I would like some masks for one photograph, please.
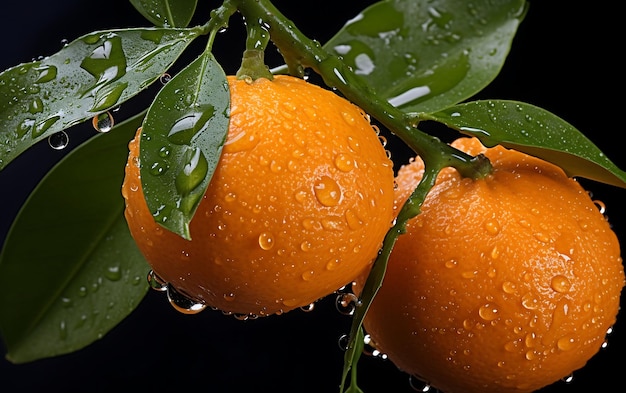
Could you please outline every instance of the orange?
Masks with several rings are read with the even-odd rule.
[[[487,149],[476,139],[461,138],[452,145],[473,155],[484,153],[495,167],[491,175],[479,180],[463,178],[452,168],[443,169],[425,201],[420,214],[407,222],[407,234],[400,235],[390,257],[382,286],[364,320],[364,327],[378,350],[386,354],[397,367],[445,393],[531,392],[567,376],[584,365],[601,348],[608,330],[615,322],[624,281],[624,272],[618,241],[608,222],[580,184],[551,163],[500,146]],[[401,168],[397,176],[396,207],[401,206],[422,177],[424,166],[419,158]]]
[[[140,131],[129,145],[130,151],[123,188],[126,204],[125,215],[132,235],[155,273],[172,288],[196,302],[230,313],[260,316],[278,314],[309,305],[354,280],[356,276],[370,267],[393,220],[393,166],[375,129],[361,109],[330,91],[291,76],[277,76],[273,79],[242,80],[229,76],[231,107],[228,134],[218,166],[190,224],[191,241],[186,240],[156,224],[146,205],[140,182],[140,168],[137,164]]]

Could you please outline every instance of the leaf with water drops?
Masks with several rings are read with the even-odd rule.
[[[187,27],[191,20],[196,9],[197,4],[197,0],[130,0],[130,2],[144,17],[156,26],[165,27]]]
[[[522,0],[479,0],[468,2],[463,0],[389,0],[379,2],[369,7],[348,22],[324,47],[331,52],[339,56],[383,98],[402,110],[408,112],[416,111],[427,112],[439,110],[463,101],[477,93],[490,83],[500,72],[518,27],[526,12],[526,3]]]
[[[619,168],[591,141],[573,126],[549,111],[526,103],[503,100],[481,100],[458,105],[436,113],[424,115],[425,119],[435,120],[466,134],[476,136],[487,146],[501,145],[533,155],[560,166],[569,176],[586,178],[626,189],[626,173]]]
[[[225,141],[229,122],[230,97],[229,88],[225,73],[209,51],[205,52],[170,80],[161,90],[148,110],[143,126],[140,142],[141,179],[146,201],[156,221],[166,228],[190,240],[189,224],[215,170]]]
[[[0,256],[0,331],[8,349],[7,358],[15,364],[71,352],[82,348],[102,337],[128,315],[140,303],[148,289],[146,277],[149,267],[133,241],[123,216],[124,202],[120,192],[128,150],[127,145],[141,122],[141,116],[114,128],[111,133],[97,135],[72,151],[49,172],[30,195],[10,229]]]
[[[19,65],[0,73],[0,169],[36,142],[73,125],[82,122],[119,105],[137,94],[159,78],[181,54],[186,47],[202,32],[198,29],[172,29],[139,28],[135,29],[115,30],[90,33],[72,42],[55,54],[40,60]]]

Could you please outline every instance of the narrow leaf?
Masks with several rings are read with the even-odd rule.
[[[211,53],[206,51],[167,83],[159,93],[149,109],[144,123],[140,143],[140,159],[142,184],[147,203],[156,221],[168,229],[189,240],[189,223],[209,183],[219,159],[228,129],[230,102],[229,86],[224,72]]]
[[[144,297],[148,287],[145,277],[148,266],[133,241],[123,216],[124,202],[120,192],[128,150],[127,145],[141,121],[141,116],[115,127],[109,134],[99,134],[72,151],[49,172],[30,195],[10,229],[0,256],[0,331],[8,349],[7,358],[16,364],[75,351],[102,337],[130,313]]]
[[[436,113],[426,115],[422,118],[437,121],[468,135],[476,136],[487,146],[502,145],[544,159],[561,167],[572,177],[582,177],[619,187],[626,188],[626,173],[620,169],[592,142],[573,126],[547,110],[526,103],[504,100],[482,100],[454,106]]]
[[[498,75],[509,52],[514,35],[526,12],[525,0],[480,0],[469,2],[462,0],[386,0],[374,4],[350,20],[324,47],[339,56],[383,98],[404,111],[432,112],[460,102],[476,94],[486,86]]]
[[[130,0],[130,2],[144,17],[156,26],[163,27],[187,27],[193,17],[197,4],[197,0]]]
[[[199,29],[170,29],[138,28],[125,30],[114,30],[90,33],[74,41],[55,54],[42,60],[19,65],[0,73],[0,169],[4,168],[9,162],[33,144],[46,137],[115,107],[137,94],[159,78],[181,54],[186,47],[201,33]]]

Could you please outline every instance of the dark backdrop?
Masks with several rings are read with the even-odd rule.
[[[245,392],[252,391],[337,393],[343,355],[337,343],[340,336],[348,331],[349,320],[335,311],[333,299],[324,299],[309,313],[295,311],[282,316],[242,322],[209,310],[194,316],[185,316],[174,311],[160,293],[150,292],[138,309],[101,340],[76,353],[17,366],[0,359],[0,392],[76,392],[159,391]],[[626,168],[626,160],[621,151],[622,114],[619,107],[624,79],[617,57],[625,39],[621,18],[608,1],[595,1],[591,7],[584,3],[534,0],[514,42],[513,49],[501,74],[479,97],[520,100],[543,107],[562,117],[584,132],[621,168]],[[2,52],[0,70],[61,49],[63,39],[71,40],[94,30],[149,25],[126,0],[54,1],[32,0],[13,3],[8,12],[5,4],[0,31]],[[17,210],[35,183],[64,152],[53,151],[43,143],[28,151],[23,158],[0,173],[0,240],[4,238]],[[621,390],[624,378],[616,369],[626,358],[626,317],[622,314],[609,340],[609,346],[592,359],[586,367],[575,373],[572,384],[558,383],[541,392],[604,391]],[[359,11],[366,2],[326,0],[307,2],[287,0],[275,2],[306,34],[323,42]],[[397,371],[391,363],[374,359],[364,359],[359,364],[361,385],[367,393],[412,392],[407,376]],[[607,204],[609,218],[622,242],[626,242],[626,209],[623,204],[626,191],[582,180],[595,196]],[[221,35],[213,48],[228,74],[236,70],[242,41],[225,39]],[[74,146],[94,133],[90,125],[78,125],[69,133]],[[201,7],[207,11],[219,2],[203,0]],[[238,31],[237,23],[233,23],[232,35]],[[0,355],[6,353],[0,342]]]

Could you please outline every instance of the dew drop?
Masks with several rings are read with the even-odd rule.
[[[593,202],[597,207],[599,211],[601,214],[605,214],[606,210],[606,206],[604,202],[599,200],[594,200]]]
[[[508,281],[506,281],[502,283],[502,289],[505,293],[509,294],[513,294],[515,292],[516,288],[516,287],[515,283]]]
[[[62,320],[59,325],[59,333],[60,339],[64,340],[67,339],[68,332],[67,331],[67,325],[65,321],[66,320]]]
[[[354,137],[350,136],[348,138],[348,144],[351,149],[355,152],[359,152],[360,148],[360,145],[358,141]]]
[[[160,83],[164,85],[168,83],[172,78],[172,76],[168,73],[163,73],[159,78]]]
[[[311,303],[305,306],[300,307],[300,311],[301,310],[305,312],[309,312],[313,311],[315,307],[315,303]]]
[[[567,277],[566,277],[562,275],[555,275],[551,280],[551,288],[555,291],[561,293],[565,293],[569,292],[571,285],[571,284]]]
[[[315,272],[313,270],[309,270],[302,273],[301,276],[304,281],[308,281],[312,280],[313,277]]]
[[[342,112],[342,117],[345,122],[350,126],[352,126],[355,124],[356,120],[352,113],[346,112]]]
[[[306,201],[307,197],[307,192],[303,190],[299,190],[301,191],[296,191],[294,195],[295,200],[299,202],[299,203],[303,203]]]
[[[203,311],[207,306],[203,303],[195,300],[185,295],[178,291],[169,284],[166,289],[168,300],[173,307],[178,311],[184,314],[195,314]]]
[[[336,308],[341,314],[349,316],[353,315],[357,307],[361,305],[361,301],[355,294],[351,293],[343,293],[337,295],[336,300]]]
[[[69,137],[65,131],[60,131],[49,136],[48,139],[48,143],[50,147],[56,150],[61,150],[67,147],[69,143]]]
[[[564,336],[566,337],[562,337],[557,340],[557,348],[562,351],[567,351],[573,349],[575,345],[575,338],[570,336]]]
[[[492,321],[498,318],[499,316],[499,309],[497,305],[493,303],[487,303],[485,304],[479,308],[478,313],[481,318],[486,321]]]
[[[349,335],[345,334],[341,336],[340,336],[338,340],[338,344],[340,349],[343,351],[345,351],[349,349],[350,339]]]
[[[453,259],[446,261],[444,264],[446,268],[450,269],[454,268],[458,265],[458,261],[457,261]]]
[[[327,270],[330,271],[334,270],[339,266],[340,262],[340,260],[338,259],[331,259],[331,260],[327,262],[326,267]]]
[[[543,243],[549,243],[550,241],[550,237],[544,233],[538,232],[534,234],[534,237],[539,241]]]
[[[465,271],[461,273],[461,275],[463,278],[470,279],[476,277],[478,273],[478,271]]]
[[[286,299],[282,301],[283,305],[287,306],[288,307],[294,307],[298,302],[298,300],[296,299]]]
[[[305,252],[310,251],[311,247],[312,247],[310,242],[305,240],[300,245],[300,249]]]
[[[417,376],[413,375],[409,375],[409,385],[411,389],[417,392],[430,392],[431,388],[430,384],[427,383],[417,377]]]
[[[109,266],[105,271],[105,277],[111,281],[119,281],[122,277],[122,271],[119,265],[115,265],[113,266]]]
[[[94,129],[98,132],[103,133],[107,133],[113,128],[114,124],[114,119],[111,113],[107,111],[97,115],[92,118],[92,125]]]
[[[30,103],[28,111],[32,114],[34,114],[43,112],[44,108],[43,101],[38,97],[37,97]]]
[[[47,65],[49,66],[44,66],[34,69],[39,72],[38,78],[36,79],[34,83],[45,83],[55,79],[57,75],[57,67],[52,65]]]
[[[355,166],[354,160],[348,155],[344,154],[338,154],[335,158],[334,162],[336,167],[341,171],[346,173],[351,171]]]
[[[152,270],[148,272],[147,279],[149,285],[151,289],[162,292],[167,290],[168,286],[167,282],[164,280],[153,271]]]
[[[178,192],[182,195],[188,195],[200,185],[204,181],[207,174],[209,166],[208,161],[200,148],[196,147],[197,148],[187,148],[184,154],[180,158],[184,165],[181,170],[177,175],[175,181],[175,185]]]
[[[225,293],[223,296],[224,300],[228,301],[226,302],[231,302],[235,300],[236,296],[235,294],[231,292],[232,293]]]
[[[348,225],[351,229],[356,230],[362,227],[364,223],[356,213],[352,210],[348,209],[345,213],[346,220],[348,224]]]
[[[497,235],[500,231],[500,224],[495,220],[488,220],[484,225],[485,228],[488,234],[493,236]]]
[[[530,292],[529,292],[522,296],[522,297],[521,301],[523,306],[527,309],[536,309],[539,307],[539,303],[536,297]]]
[[[314,192],[317,199],[321,204],[328,207],[337,206],[340,202],[342,198],[342,193],[340,188],[338,184],[331,178],[327,176],[323,176],[319,179],[318,179],[314,185]]]

